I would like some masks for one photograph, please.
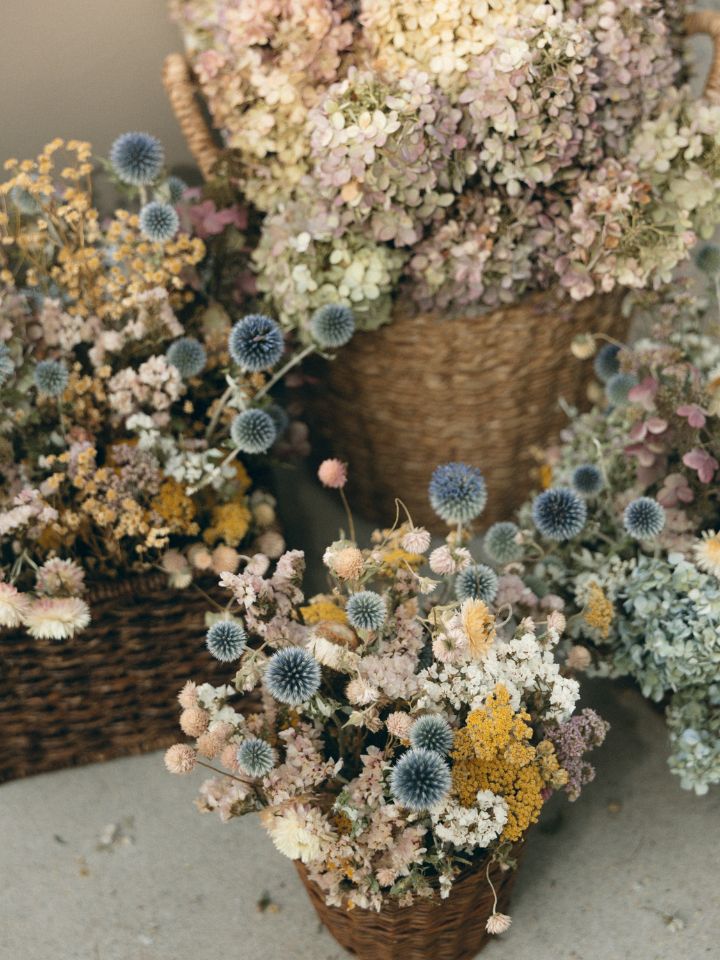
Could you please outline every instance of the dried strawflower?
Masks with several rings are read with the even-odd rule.
[[[486,922],[486,929],[489,934],[496,935],[502,934],[509,929],[512,921],[510,916],[502,913],[493,912]]]

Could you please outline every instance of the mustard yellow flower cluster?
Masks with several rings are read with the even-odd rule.
[[[474,806],[478,791],[489,790],[505,799],[508,807],[508,818],[501,838],[513,842],[520,839],[530,824],[536,822],[543,804],[543,791],[546,786],[565,782],[552,746],[546,741],[536,747],[529,743],[533,735],[529,714],[523,710],[514,713],[507,689],[500,683],[488,698],[485,706],[470,713],[464,728],[457,732],[451,754],[453,787],[461,803],[468,808]]]
[[[585,622],[591,628],[596,630],[603,639],[608,638],[614,615],[613,605],[597,582],[593,581],[589,586],[588,599],[582,615]]]

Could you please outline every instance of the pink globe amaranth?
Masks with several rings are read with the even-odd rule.
[[[323,486],[333,489],[342,489],[347,482],[347,465],[342,462],[338,459],[331,458],[322,462],[318,470],[318,477]]]

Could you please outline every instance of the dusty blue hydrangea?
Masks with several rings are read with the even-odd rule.
[[[0,387],[2,387],[10,378],[14,371],[14,364],[9,350],[5,343],[0,343]]]
[[[618,345],[612,344],[605,344],[597,353],[594,360],[594,369],[597,376],[605,382],[620,371],[619,361],[618,357],[621,349]]]
[[[483,543],[485,551],[492,560],[499,564],[507,564],[519,559],[522,555],[522,546],[516,541],[520,531],[517,524],[507,521],[492,524],[485,534]]]
[[[39,362],[36,366],[34,372],[34,382],[39,391],[50,396],[60,396],[64,392],[68,382],[69,377],[67,369],[61,362],[53,360],[45,360]]]
[[[356,629],[365,630],[379,630],[385,621],[387,614],[387,609],[384,599],[374,591],[367,590],[354,593],[349,597],[346,608],[346,612],[349,623]]]
[[[705,686],[716,681],[720,668],[720,583],[715,576],[705,573],[676,553],[665,558],[640,555],[636,562],[627,563],[611,580],[612,595],[618,608],[615,627],[613,665],[616,672],[629,674],[639,683],[644,695],[660,701],[668,691],[676,691],[692,685]]]
[[[414,811],[420,811],[431,809],[441,803],[449,793],[451,782],[450,770],[442,756],[433,750],[415,748],[407,751],[397,762],[392,771],[390,784],[392,793],[399,805]]]
[[[584,500],[573,490],[561,487],[548,489],[536,497],[532,505],[532,519],[539,532],[550,540],[559,541],[569,540],[578,535],[583,529],[587,520],[587,507]]]
[[[182,337],[170,345],[167,351],[167,359],[178,371],[183,379],[196,376],[204,369],[207,359],[205,349],[197,339],[192,337]]]
[[[445,718],[436,714],[428,714],[417,719],[413,724],[410,730],[410,740],[412,747],[427,750],[432,750],[443,755],[448,755],[454,743],[454,735],[450,726]]]
[[[141,186],[153,183],[160,174],[164,161],[164,153],[162,145],[158,139],[146,133],[138,132],[129,132],[121,135],[113,143],[110,152],[110,161],[119,179],[125,183],[135,186]]]
[[[333,349],[341,347],[349,342],[355,332],[355,319],[352,310],[347,306],[330,304],[320,307],[313,315],[310,322],[310,328],[312,336],[322,348]]]
[[[232,359],[243,370],[249,372],[261,372],[271,369],[280,359],[284,350],[284,342],[282,332],[279,326],[272,318],[259,314],[245,316],[232,327],[229,339],[229,349]]]
[[[472,565],[458,573],[455,580],[455,592],[457,597],[461,602],[470,599],[481,600],[488,604],[494,600],[498,590],[498,576],[492,568],[484,564]]]
[[[261,454],[270,449],[277,437],[277,430],[271,415],[262,409],[249,409],[237,415],[233,420],[231,426],[231,438],[236,447],[244,453],[253,454]]]
[[[637,379],[633,374],[621,372],[612,376],[606,383],[606,393],[608,401],[614,406],[619,407],[627,404],[630,390],[637,385]]]
[[[665,510],[655,499],[643,496],[632,501],[626,508],[623,515],[624,527],[633,538],[640,540],[652,539],[660,534],[665,524]]]
[[[144,205],[140,211],[139,219],[141,232],[150,242],[164,243],[170,241],[177,234],[180,224],[179,217],[174,207],[167,203],[154,200]]]
[[[450,462],[437,467],[433,473],[429,487],[429,495],[431,506],[440,518],[449,524],[466,523],[477,517],[483,510],[487,501],[487,488],[481,471],[477,468],[461,462]]]
[[[572,485],[577,492],[584,496],[593,496],[602,490],[604,483],[603,476],[601,470],[593,464],[580,464],[574,471],[572,477]]]
[[[318,663],[306,649],[298,647],[289,647],[278,650],[269,660],[265,672],[265,685],[270,694],[279,702],[293,706],[298,706],[311,698],[319,690],[321,679],[321,669]]]
[[[206,644],[209,651],[217,660],[224,662],[231,662],[239,659],[246,647],[247,636],[243,628],[236,621],[221,620],[214,623],[207,632],[206,639]]]
[[[265,777],[273,768],[275,764],[275,754],[269,743],[257,737],[248,737],[240,746],[237,751],[237,761],[242,770],[249,776],[253,778]]]
[[[692,687],[684,689],[673,696],[666,713],[671,745],[669,764],[671,771],[680,778],[681,786],[700,795],[707,793],[709,787],[720,782],[720,681],[706,687]]]

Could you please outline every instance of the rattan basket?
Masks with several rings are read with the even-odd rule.
[[[487,879],[485,862],[479,863],[456,880],[447,899],[441,899],[437,894],[431,899],[418,901],[409,907],[385,906],[379,912],[360,909],[350,910],[326,905],[321,889],[308,879],[306,868],[296,860],[296,868],[320,920],[340,945],[361,960],[472,960],[492,937],[486,932],[485,925],[493,910],[494,896]],[[507,913],[511,891],[516,877],[517,869],[503,871],[494,863],[490,869],[490,876],[497,895],[497,913]],[[521,848],[516,848],[515,855],[521,854]]]
[[[553,290],[529,295],[518,303],[471,319],[418,314],[402,306],[408,299],[399,293],[392,323],[375,332],[357,335],[322,373],[310,404],[311,418],[327,440],[327,452],[352,462],[350,495],[354,506],[368,518],[381,521],[393,516],[395,496],[402,496],[415,521],[439,527],[427,504],[427,485],[434,465],[457,458],[482,468],[489,486],[489,504],[482,521],[506,518],[526,496],[531,486],[531,447],[544,447],[567,421],[558,401],[580,406],[586,401],[587,366],[573,361],[567,350],[574,335],[586,331],[623,339],[627,325],[616,296],[596,296],[577,303]],[[174,111],[190,148],[204,175],[210,177],[223,153],[208,128],[191,73],[183,57],[175,53],[166,59],[164,79]],[[704,10],[686,17],[686,33],[710,33],[716,47],[706,86],[706,95],[717,98],[720,87],[720,14]]]
[[[206,597],[192,586],[180,592],[168,588],[166,575],[158,573],[100,585],[91,590],[89,601],[93,618],[88,629],[69,641],[34,640],[24,632],[0,632],[0,782],[41,772],[143,752],[165,746],[179,739],[177,692],[189,677],[217,683],[226,682],[228,669],[210,656],[204,645]]]

